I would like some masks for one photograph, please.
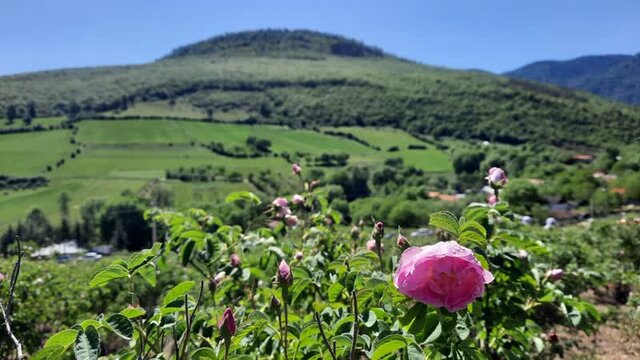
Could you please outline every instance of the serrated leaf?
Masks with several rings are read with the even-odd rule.
[[[338,300],[344,289],[344,287],[341,283],[337,282],[331,285],[328,290],[328,299],[330,302],[334,302]]]
[[[35,355],[30,358],[30,360],[56,360],[60,358],[64,354],[66,347],[59,345],[54,345],[52,346],[46,346],[35,354]]]
[[[156,254],[157,250],[155,244],[153,248],[140,251],[131,255],[128,262],[128,268],[130,272],[134,273],[136,269],[146,264],[154,258]]]
[[[459,231],[459,225],[457,220],[455,216],[451,213],[447,211],[441,211],[443,212],[438,212],[431,215],[430,218],[429,225],[440,228],[458,237]]]
[[[468,231],[474,231],[480,234],[485,239],[487,234],[486,230],[481,224],[474,220],[466,220],[462,225],[459,230],[462,233]]]
[[[466,316],[462,316],[458,315],[457,321],[456,323],[455,330],[459,337],[462,341],[466,340],[469,336],[470,334],[470,330],[466,322]]]
[[[72,329],[66,329],[68,330],[63,330],[57,333],[47,340],[44,346],[44,348],[55,346],[59,345],[65,347],[69,346],[73,344],[77,336],[78,330]]]
[[[129,276],[127,269],[120,265],[110,265],[95,273],[89,283],[90,287],[99,287],[103,286],[116,279],[125,278]]]
[[[97,360],[99,355],[100,347],[100,340],[99,335],[96,329],[92,326],[88,326],[85,331],[80,331],[77,335],[75,342],[74,349],[74,353],[76,360]]]
[[[146,310],[142,308],[136,307],[131,307],[123,310],[119,313],[121,314],[127,318],[130,319],[138,317],[143,316],[146,314]]]
[[[435,328],[427,338],[425,341],[425,343],[430,343],[436,340],[441,336],[442,332],[442,324],[439,320]]]
[[[473,244],[477,245],[483,248],[486,246],[486,238],[484,237],[480,234],[475,231],[466,231],[461,234],[460,235],[458,240],[462,245]]]
[[[125,339],[130,339],[133,337],[133,333],[134,329],[129,319],[127,319],[124,315],[120,314],[113,314],[107,318],[106,321],[110,327],[116,334]]]
[[[156,274],[156,268],[154,264],[153,263],[149,263],[141,267],[136,270],[135,274],[137,274],[141,277],[149,284],[153,287],[155,287],[157,281]]]
[[[165,296],[163,300],[163,305],[166,306],[174,300],[181,297],[185,294],[195,285],[195,281],[185,281],[180,283],[170,290]]]

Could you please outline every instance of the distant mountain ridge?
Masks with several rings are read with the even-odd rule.
[[[635,105],[640,105],[640,53],[635,55],[597,55],[585,56],[565,61],[540,61],[529,64],[504,74],[509,77],[546,83],[574,89],[587,91],[603,97]]]
[[[329,34],[307,30],[268,29],[224,34],[174,49],[165,59],[169,59],[195,55],[228,56],[257,56],[300,55],[328,55],[348,57],[381,57],[386,55],[381,49],[366,45],[358,41],[337,35]]]

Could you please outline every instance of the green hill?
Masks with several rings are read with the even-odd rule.
[[[510,77],[535,81],[552,84],[569,88],[587,91],[603,97],[612,99],[631,104],[640,105],[640,54],[634,56],[630,55],[609,55],[585,56],[566,61],[541,61],[532,63],[505,74]]]
[[[628,142],[640,136],[640,110],[574,91],[476,72],[456,71],[416,64],[384,54],[381,50],[342,37],[307,31],[266,30],[226,35],[176,49],[163,59],[143,65],[59,70],[0,77],[0,114],[12,107],[24,113],[28,103],[34,102],[39,116],[67,115],[94,116],[99,113],[153,116],[170,116],[174,108],[185,109],[189,116],[229,121],[241,120],[252,122],[290,125],[296,127],[325,126],[387,126],[404,129],[415,134],[482,139],[511,143],[534,142],[566,146],[571,145],[601,146],[603,141],[613,143]]]

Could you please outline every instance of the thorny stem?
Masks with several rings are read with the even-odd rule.
[[[322,324],[319,315],[317,311],[314,312],[314,317],[317,323],[324,343],[328,350],[330,354],[332,359],[335,360],[337,359],[335,354],[324,332]]]
[[[381,251],[381,247],[382,245],[380,240],[376,240],[376,252],[378,256],[380,263],[380,269],[384,274],[384,264]]]
[[[15,345],[17,354],[17,360],[23,360],[24,356],[21,343],[18,339],[13,333],[11,327],[11,321],[10,317],[13,304],[14,295],[16,282],[19,275],[23,253],[21,249],[21,245],[20,240],[18,236],[16,236],[16,240],[18,248],[18,258],[14,266],[11,279],[9,293],[9,299],[6,312],[1,300],[0,301],[0,311],[5,321],[5,325],[7,333]]]
[[[357,347],[358,325],[358,316],[357,297],[356,290],[352,290],[352,307],[354,315],[353,329],[352,338],[352,344],[350,352],[350,360],[356,360],[357,358],[356,345]]]
[[[188,304],[188,297],[185,293],[185,317],[186,327],[183,342],[182,358],[184,358],[187,351],[188,341],[189,343],[189,337],[194,318],[200,305],[204,290],[204,283],[202,280],[200,283],[200,289],[198,298],[195,306],[193,311],[191,315],[189,315]]]

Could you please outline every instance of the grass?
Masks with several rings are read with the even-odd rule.
[[[340,131],[349,133],[372,144],[381,148],[380,154],[385,158],[401,157],[406,165],[412,165],[423,170],[431,172],[448,172],[452,171],[452,165],[448,154],[439,150],[434,146],[430,144],[426,144],[407,133],[401,130],[384,128],[338,127],[334,129]],[[411,150],[407,147],[412,144],[417,145],[423,145],[427,146],[427,150]],[[400,151],[392,152],[386,151],[392,146],[397,146]]]
[[[421,143],[403,131],[386,128],[370,129],[342,127],[340,131],[349,132],[383,149],[376,151],[357,142],[308,130],[294,130],[283,126],[226,124],[177,120],[90,120],[77,123],[79,129],[76,139],[84,145],[81,154],[74,159],[69,156],[77,147],[69,143],[72,134],[67,130],[60,130],[20,134],[0,135],[0,150],[4,156],[0,157],[0,173],[18,176],[46,175],[51,181],[48,187],[0,193],[0,230],[24,218],[30,210],[37,207],[44,211],[52,222],[59,222],[58,199],[61,193],[66,192],[71,196],[71,217],[77,219],[80,207],[89,199],[102,199],[108,202],[121,200],[125,191],[137,193],[144,184],[153,179],[163,179],[167,170],[182,167],[225,166],[227,174],[235,171],[245,175],[270,168],[275,174],[288,175],[290,165],[280,157],[270,156],[251,159],[238,159],[220,156],[198,145],[197,143],[221,142],[228,146],[243,145],[248,135],[271,140],[273,152],[300,152],[315,155],[325,152],[345,152],[351,155],[348,163],[380,166],[386,158],[401,156],[406,163],[431,172],[449,171],[451,167],[447,153],[439,151],[432,146],[425,150],[407,150],[406,145]],[[219,181],[208,183],[187,183],[172,180],[164,182],[173,192],[177,207],[202,206],[223,200],[229,192],[237,190],[253,190],[250,184]],[[63,157],[66,164],[49,172],[45,171],[47,165],[52,165]],[[386,148],[398,145],[401,151],[389,153]],[[331,173],[334,168],[324,168],[325,173]]]
[[[77,147],[69,143],[70,136],[70,132],[66,130],[56,130],[53,131],[12,134],[0,135],[0,174],[4,174],[14,176],[33,176],[45,174],[47,165],[54,165],[57,160],[65,158],[67,162],[70,155]]]

